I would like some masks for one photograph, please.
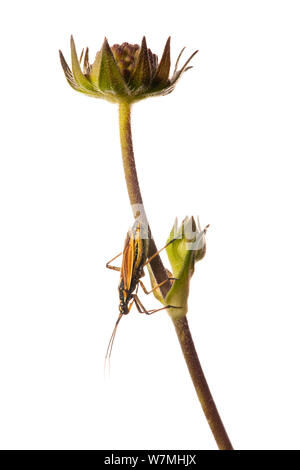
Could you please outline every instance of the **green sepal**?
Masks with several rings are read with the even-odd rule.
[[[176,279],[168,293],[165,300],[166,305],[170,305],[181,308],[169,308],[168,311],[169,315],[173,318],[178,318],[186,315],[188,308],[189,282],[194,270],[194,262],[195,264],[194,253],[192,250],[188,250],[186,245],[187,243],[184,231],[181,235],[181,238],[177,238],[178,234],[177,219],[173,226],[170,234],[167,243],[171,242],[166,249],[167,253],[172,269],[173,275]],[[184,224],[187,220],[185,219],[182,224],[182,229]]]
[[[60,60],[66,79],[70,86],[77,91],[80,91],[80,87],[79,86],[76,82],[70,69],[61,51],[59,49]]]
[[[99,70],[98,85],[100,89],[103,93],[112,92],[116,95],[120,96],[126,96],[130,93],[118,66],[115,61],[113,54],[106,38],[105,37],[104,41],[99,59],[100,59]]]
[[[97,87],[98,87],[99,83],[100,68],[101,62],[101,55],[102,51],[101,50],[97,52],[95,59],[92,65],[89,73],[89,77],[92,83]]]
[[[182,265],[181,269],[178,274],[178,275],[167,295],[165,300],[165,304],[173,306],[178,308],[168,308],[168,314],[173,318],[178,318],[183,317],[187,314],[188,308],[188,300],[190,284],[190,280],[194,271],[194,266],[195,260],[192,251],[187,251],[186,255],[182,261]]]
[[[74,78],[77,84],[83,89],[89,91],[87,92],[93,91],[91,92],[95,91],[95,89],[91,82],[89,81],[83,73],[81,69],[76,50],[74,40],[72,35],[71,38],[71,52],[72,70]]]

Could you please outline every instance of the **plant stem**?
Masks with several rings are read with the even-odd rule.
[[[135,162],[132,142],[131,125],[131,105],[125,101],[119,104],[119,118],[120,138],[124,170],[128,193],[134,216],[136,218],[142,215],[144,222],[148,223],[139,185]],[[159,254],[150,263],[151,269],[153,273],[156,283],[159,284],[168,279],[168,275],[164,267]],[[149,247],[148,256],[149,258],[158,251],[151,233],[150,226],[148,225],[149,239]],[[171,286],[170,281],[166,281],[160,288],[161,294],[165,297]]]
[[[220,450],[233,450],[233,449],[214,402],[198,358],[186,317],[178,319],[173,319],[174,325],[187,366],[189,371],[197,394],[207,420]],[[128,193],[135,219],[141,215],[147,220],[138,180],[133,149],[131,129],[131,105],[125,101],[119,104],[119,116],[120,138],[124,170]],[[160,256],[156,256],[150,263],[151,269],[157,284],[169,278],[162,262]],[[156,253],[157,249],[148,224],[149,236],[149,257]],[[170,280],[160,287],[161,294],[165,298],[171,286]]]
[[[198,357],[191,334],[188,323],[187,318],[183,317],[184,318],[172,319],[179,341],[186,363],[198,397],[207,420],[218,446],[220,450],[233,450],[233,448],[219,414],[208,385]]]

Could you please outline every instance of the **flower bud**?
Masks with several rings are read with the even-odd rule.
[[[202,231],[198,219],[196,223],[193,217],[189,218],[186,217],[179,228],[176,220],[169,237],[168,242],[170,242],[166,249],[175,279],[165,299],[165,304],[174,306],[178,308],[169,308],[168,312],[172,318],[178,318],[186,315],[188,308],[188,300],[190,280],[194,272],[195,263],[203,258],[206,252],[206,246],[205,235],[207,227]]]
[[[192,269],[194,270],[194,263],[200,260],[205,256],[206,250],[205,234],[207,230],[208,226],[202,231],[201,228],[198,217],[196,223],[193,217],[190,218],[186,217],[178,228],[177,220],[176,220],[169,236],[169,241],[176,239],[171,243],[170,243],[166,249],[172,268],[175,277],[177,278],[187,258],[190,259]]]

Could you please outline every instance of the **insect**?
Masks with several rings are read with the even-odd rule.
[[[139,284],[145,293],[149,294],[170,280],[174,282],[175,278],[170,277],[155,286],[152,290],[148,291],[140,279],[145,275],[144,267],[174,240],[169,241],[164,247],[148,258],[148,250],[149,242],[145,225],[137,221],[128,232],[126,237],[123,251],[117,255],[106,264],[107,268],[120,272],[119,293],[119,315],[112,334],[107,348],[106,359],[110,358],[111,353],[118,325],[123,315],[127,315],[130,311],[134,303],[139,313],[143,313],[149,315],[154,313],[171,307],[176,308],[180,308],[169,305],[156,309],[146,310],[139,298],[137,294]],[[121,267],[112,266],[110,263],[123,254]]]

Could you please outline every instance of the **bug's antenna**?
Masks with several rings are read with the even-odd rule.
[[[110,339],[108,344],[106,353],[105,358],[105,363],[104,370],[106,370],[106,365],[108,362],[108,370],[110,370],[110,359],[114,342],[117,329],[119,323],[123,315],[120,313],[117,320],[115,325]]]

